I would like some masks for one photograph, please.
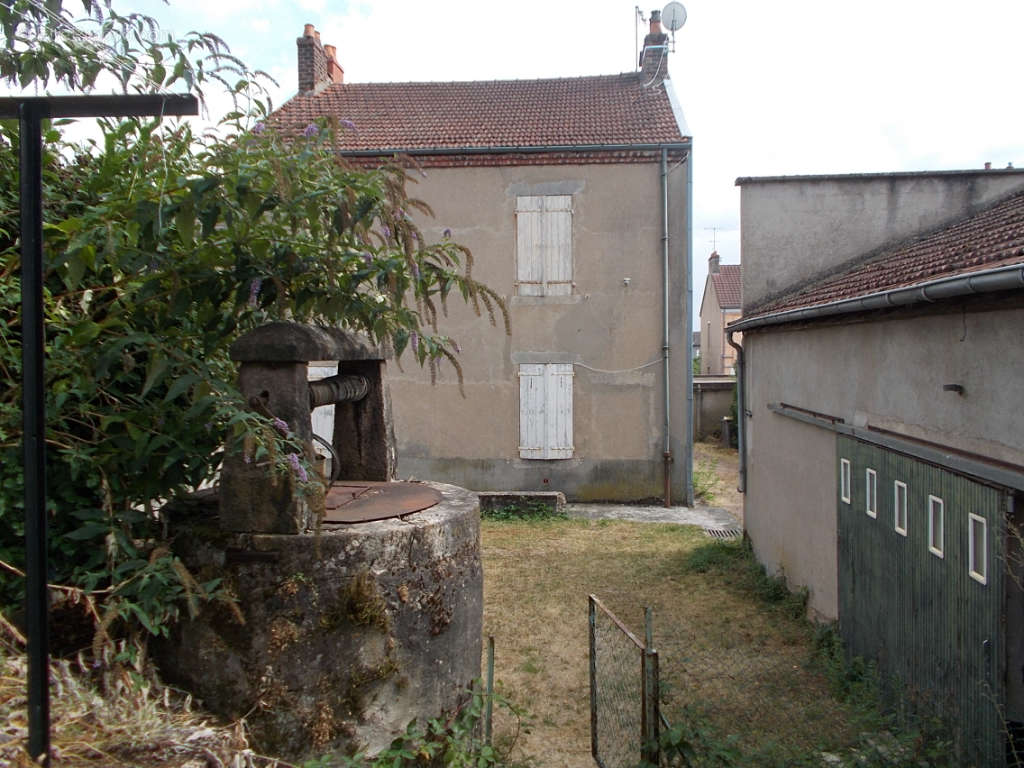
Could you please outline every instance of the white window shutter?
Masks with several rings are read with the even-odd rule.
[[[544,458],[544,366],[536,364],[520,364],[519,369],[520,391],[520,440],[519,453],[521,458],[536,459]]]
[[[519,453],[521,458],[536,459],[557,459],[572,458],[574,449],[573,444],[573,366],[569,364],[521,364],[519,368],[520,390],[520,440]]]
[[[312,428],[313,434],[318,435],[329,443],[333,443],[333,434],[335,419],[335,404],[316,407],[312,412]],[[311,362],[308,366],[307,380],[314,381],[333,376],[337,374],[338,367],[337,363],[317,363]],[[314,448],[320,456],[328,456],[327,448],[314,441]]]
[[[516,218],[517,234],[517,282],[519,295],[544,295],[543,274],[543,196],[522,196],[517,198]]]
[[[547,390],[546,407],[547,424],[546,457],[553,459],[573,458],[573,366],[569,364],[551,364],[547,367]]]
[[[517,291],[519,295],[541,296],[546,295],[570,295],[572,291],[572,197],[568,195],[549,195],[545,196],[517,196],[516,215],[516,227]]]
[[[571,241],[572,225],[572,196],[548,196],[544,198],[545,234],[545,250],[544,273],[545,295],[570,295],[572,291],[572,245]]]

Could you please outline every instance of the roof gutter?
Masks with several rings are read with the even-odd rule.
[[[745,331],[762,327],[860,312],[932,302],[964,296],[1024,288],[1024,264],[1016,264],[966,274],[943,278],[908,287],[902,287],[813,306],[782,311],[740,320],[728,326],[730,331]]]
[[[518,146],[506,145],[490,146],[405,148],[399,147],[363,150],[345,149],[336,150],[337,154],[347,157],[377,157],[398,154],[416,156],[458,155],[531,154],[559,152],[593,152],[644,151],[659,152],[663,149],[669,151],[689,151],[692,147],[692,143],[689,139],[679,142],[616,144],[573,144],[551,145],[528,145]]]

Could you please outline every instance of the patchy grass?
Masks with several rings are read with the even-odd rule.
[[[484,632],[496,636],[496,674],[511,699],[528,707],[536,719],[521,745],[527,754],[537,755],[542,765],[590,768],[587,594],[594,593],[636,633],[642,635],[644,605],[653,608],[655,641],[668,694],[665,709],[668,718],[685,707],[699,706],[723,741],[732,733],[745,753],[761,753],[766,763],[785,764],[797,755],[820,749],[841,750],[857,741],[856,713],[832,697],[823,665],[814,661],[814,632],[803,617],[803,596],[792,596],[753,562],[741,543],[710,542],[699,529],[672,525],[575,520],[558,522],[485,522],[482,529],[485,577]]]

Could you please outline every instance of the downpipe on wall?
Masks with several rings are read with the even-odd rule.
[[[664,507],[671,507],[671,469],[674,459],[671,443],[671,432],[670,325],[670,232],[669,228],[668,157],[669,146],[661,146],[660,177],[662,205],[663,306],[663,330],[664,436],[663,459],[664,491]],[[684,317],[685,349],[689,351],[689,359],[692,359],[692,141],[686,145],[687,152],[685,157],[686,169],[686,226],[684,267],[686,279]],[[693,399],[692,366],[687,364],[685,375],[688,409],[685,449],[685,504],[693,505],[692,465],[693,449]]]
[[[737,490],[741,493],[745,493],[746,477],[746,430],[745,423],[746,417],[744,380],[745,376],[745,360],[743,347],[733,339],[734,330],[726,329],[726,337],[729,345],[735,349],[737,354],[736,358],[737,414],[737,436],[739,460],[738,485]]]

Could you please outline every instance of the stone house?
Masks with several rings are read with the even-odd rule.
[[[955,724],[956,746],[966,764],[1004,765],[1006,735],[1024,720],[1024,594],[1021,590],[1020,516],[1024,494],[1024,173],[1007,170],[738,179],[742,205],[743,319],[727,327],[727,334],[743,333],[739,372],[741,413],[741,481],[745,495],[745,530],[759,560],[794,586],[808,589],[810,613],[824,620],[836,620],[849,652],[876,660],[883,675],[918,693],[918,703]]]
[[[654,14],[638,72],[600,76],[508,81],[346,83],[334,47],[322,45],[311,24],[298,40],[299,93],[276,111],[269,122],[284,131],[299,131],[317,117],[333,117],[353,128],[342,132],[338,151],[353,163],[374,164],[405,157],[411,166],[412,194],[430,205],[435,217],[413,216],[426,237],[433,241],[448,236],[472,250],[475,277],[508,298],[512,334],[482,324],[470,309],[452,303],[443,330],[461,345],[465,395],[461,397],[454,372],[443,367],[435,383],[412,361],[390,374],[400,476],[442,480],[478,490],[562,490],[570,499],[642,499],[667,496],[680,503],[692,499],[690,417],[690,221],[691,139],[667,72],[667,38]]]
[[[742,267],[738,265],[721,265],[719,253],[713,252],[709,258],[708,272],[699,314],[702,336],[701,373],[705,375],[735,375],[735,349],[726,342],[725,326],[741,318],[742,294]]]

